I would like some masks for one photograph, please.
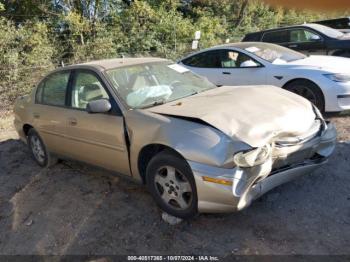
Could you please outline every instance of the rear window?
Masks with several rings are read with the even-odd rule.
[[[261,34],[259,33],[250,33],[252,34],[247,34],[243,39],[242,41],[247,42],[257,42],[261,40]]]

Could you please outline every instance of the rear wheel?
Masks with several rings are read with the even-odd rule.
[[[35,129],[31,128],[28,132],[27,137],[28,145],[32,156],[37,163],[39,165],[43,167],[49,167],[57,163],[57,158],[51,155],[48,151],[43,141],[39,135],[35,130]]]
[[[315,105],[319,110],[323,112],[325,108],[325,104],[323,94],[319,87],[315,84],[314,83],[307,80],[297,80],[292,82],[285,86],[285,89],[292,92],[297,94],[305,98]]]
[[[191,169],[186,161],[175,154],[167,151],[164,151],[157,154],[150,162],[147,168],[146,177],[147,186],[154,199],[161,209],[174,216],[187,219],[194,216],[197,212],[197,193],[194,178]]]

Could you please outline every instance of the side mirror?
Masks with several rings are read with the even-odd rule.
[[[311,41],[320,41],[321,39],[319,35],[312,35],[311,37]]]
[[[252,60],[248,60],[246,61],[242,63],[241,63],[240,67],[242,68],[246,68],[249,67],[247,68],[251,67],[249,68],[254,67],[259,67],[261,66]]]
[[[95,100],[88,103],[86,109],[88,113],[105,113],[110,111],[112,106],[111,106],[110,102],[106,99],[97,99],[99,100]]]

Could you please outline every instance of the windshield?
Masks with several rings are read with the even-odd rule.
[[[329,37],[334,38],[339,38],[343,36],[344,34],[341,32],[337,30],[323,25],[317,24],[309,24],[308,26],[313,29],[320,32]]]
[[[269,62],[277,64],[280,63],[286,63],[306,58],[306,56],[301,53],[292,50],[281,46],[272,44],[264,43],[256,43],[245,46],[244,49],[245,50]]]
[[[202,92],[209,89],[215,88],[217,87],[205,79],[194,74],[180,65],[167,62],[158,62],[154,63],[139,64],[132,66],[115,68],[107,71],[107,74],[113,85],[116,90],[128,106],[132,108],[144,108],[158,105],[176,100]]]

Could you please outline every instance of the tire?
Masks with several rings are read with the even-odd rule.
[[[312,82],[307,80],[297,80],[288,84],[284,87],[285,89],[301,96],[305,98],[315,105],[321,112],[324,112],[325,108],[325,106],[324,97],[322,92],[318,86]]]
[[[350,58],[350,51],[339,51],[341,52],[337,52],[332,55],[332,56],[336,56],[341,57]]]
[[[196,188],[194,179],[191,168],[186,161],[174,153],[167,151],[162,151],[152,158],[147,167],[146,172],[146,181],[148,189],[156,202],[161,209],[173,216],[185,219],[191,218],[197,214],[198,201]]]
[[[50,154],[48,150],[40,136],[35,130],[35,129],[31,128],[28,132],[27,139],[29,149],[33,158],[39,166],[44,167],[50,167],[57,163],[58,159]]]

